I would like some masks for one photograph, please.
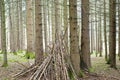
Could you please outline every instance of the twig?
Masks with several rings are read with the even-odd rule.
[[[21,65],[26,68],[29,68],[27,66],[22,63],[21,63],[17,61],[14,61],[17,63]]]

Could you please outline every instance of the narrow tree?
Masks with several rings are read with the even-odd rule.
[[[5,17],[5,7],[4,0],[1,0],[1,5],[0,3],[1,7],[1,12],[2,10],[1,15],[1,39],[2,47],[2,51],[4,58],[3,56],[4,60],[3,65],[1,66],[6,67],[8,65],[7,60],[7,56],[6,43],[6,30]]]
[[[61,30],[60,19],[60,3],[59,5],[60,1],[58,0],[54,0],[55,4],[54,2],[55,6],[55,41],[57,44],[57,40],[59,39],[57,39],[60,34]]]
[[[118,21],[119,31],[119,35],[118,33],[119,37],[119,42],[118,51],[119,61],[120,59],[120,0],[118,0],[119,5],[118,6]]]
[[[82,17],[82,27],[81,40],[81,53],[82,51],[81,56],[81,65],[80,63],[81,69],[86,70],[87,68],[87,70],[91,67],[90,58],[90,45],[89,32],[89,0],[82,0],[82,6],[81,4],[82,11],[82,15],[81,13]]]
[[[34,52],[33,51],[33,28],[32,21],[33,23],[32,18],[32,8],[31,4],[32,6],[32,1],[30,0],[26,0],[26,20],[27,34],[27,53],[26,54]],[[26,57],[29,58],[29,56]]]
[[[70,25],[70,57],[73,67],[74,68],[76,73],[78,74],[76,75],[79,75],[80,69],[80,61],[79,46],[79,41],[77,31],[77,0],[69,0],[69,11]]]
[[[21,49],[20,48],[20,46],[19,41],[20,43],[19,34],[20,34],[19,31],[19,0],[17,0],[16,3],[16,12],[17,10],[16,15],[16,26],[17,24],[16,29],[16,40],[17,38],[16,42],[17,40],[16,47],[17,45],[17,50]]]
[[[116,68],[116,0],[110,0],[109,5],[110,11],[110,16],[109,14],[110,18],[109,22],[110,20],[109,25],[109,29],[110,27],[109,34],[109,57],[110,67],[115,68]]]
[[[20,41],[20,50],[23,50],[23,45],[24,47],[23,42],[23,29],[22,18],[23,20],[22,15],[22,2],[24,1],[20,0],[19,1],[19,8],[20,12],[19,14],[20,18],[19,23],[20,28],[19,26],[20,34],[19,35],[20,39],[19,37]]]
[[[68,26],[68,19],[67,14],[68,16],[67,12],[68,14],[67,4],[67,0],[65,0],[63,1],[64,9],[63,13],[64,17],[64,27],[65,35],[64,40],[67,48],[68,50],[68,29],[69,31]]]
[[[102,9],[101,5],[102,6],[102,4],[101,4],[100,3],[99,11],[100,9],[99,14],[99,22],[98,31],[99,39],[98,37],[99,42],[99,46],[98,44],[99,48],[98,46],[99,56],[102,57],[102,15],[101,17],[102,13],[101,11]],[[101,3],[101,0],[100,2]]]
[[[107,50],[107,36],[106,32],[107,34],[106,29],[106,0],[104,0],[104,40],[105,52],[105,58],[106,62],[108,58],[107,55],[108,57]]]
[[[45,48],[45,52],[46,54],[48,50],[47,47],[48,39],[47,35],[48,33],[47,28],[48,30],[47,25],[47,13],[46,15],[47,11],[47,0],[44,0],[43,3],[44,4],[43,8],[44,16],[43,14],[44,20],[44,38],[45,42],[44,40]]]
[[[0,7],[0,51],[1,49],[1,5]],[[1,4],[1,0],[0,1],[0,6]]]
[[[15,51],[14,46],[14,34],[13,21],[13,13],[12,15],[13,11],[13,8],[12,10],[13,6],[13,0],[9,0],[9,22],[10,20],[9,24],[10,22],[9,28],[10,26],[10,51],[13,52]]]
[[[42,62],[43,58],[43,42],[42,29],[42,15],[41,4],[41,0],[35,0],[35,64],[40,63]]]

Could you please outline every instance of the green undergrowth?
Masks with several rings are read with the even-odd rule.
[[[7,67],[9,65],[7,64],[3,64],[2,67]]]
[[[34,54],[30,53],[26,55],[26,51],[20,51],[19,49],[19,51],[12,53],[8,52],[7,55],[8,59],[8,63],[11,62],[19,61],[20,62],[27,62],[29,60],[25,57],[29,56],[30,58],[28,59],[34,59]],[[0,54],[0,62],[3,62],[3,54]]]

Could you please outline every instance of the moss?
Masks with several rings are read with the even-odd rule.
[[[73,72],[69,69],[68,68],[68,73],[70,80],[74,80]]]
[[[81,70],[80,71],[78,77],[82,77],[81,78],[85,76],[84,72]]]
[[[35,57],[34,53],[30,52],[25,52],[27,53],[23,56],[26,57],[28,59],[34,59]]]
[[[9,65],[5,63],[1,66],[3,67],[7,67]]]
[[[88,72],[90,73],[93,73],[94,71],[94,69],[92,68],[88,68]]]

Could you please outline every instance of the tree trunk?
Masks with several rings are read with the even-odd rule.
[[[67,4],[67,0],[65,0],[63,1],[64,9],[63,13],[64,15],[64,31],[65,35],[64,33],[65,37],[64,35],[64,41],[66,45],[67,51],[68,49],[68,19],[67,14],[68,16],[67,12],[68,14]]]
[[[1,0],[1,5],[0,3],[1,7],[1,12],[2,10],[1,15],[1,40],[2,46],[3,60],[3,65],[1,66],[6,67],[8,65],[7,60],[7,56],[6,43],[6,29],[5,16],[5,7],[4,0]]]
[[[98,28],[97,15],[97,0],[95,2],[95,27],[96,33],[95,31],[96,35],[95,33],[96,37],[95,35],[96,40],[95,44],[96,42],[96,58],[98,55]]]
[[[106,0],[104,0],[104,41],[105,53],[105,58],[106,62],[108,58],[107,49],[108,51],[107,46],[107,36],[106,32],[107,34],[106,29]]]
[[[20,45],[20,50],[23,50],[24,45],[23,44],[23,29],[22,18],[23,20],[22,15],[22,0],[19,0],[19,11],[20,9],[19,17],[20,15],[19,19],[20,17],[19,22],[19,29],[20,29],[19,33]]]
[[[9,24],[10,28],[10,50],[11,52],[15,52],[15,47],[14,42],[15,44],[14,37],[14,31],[15,33],[13,25],[14,21],[13,18],[14,20],[13,16],[15,16],[11,13],[13,13],[13,9],[14,5],[13,4],[13,0],[10,0],[9,3],[9,16],[10,26]],[[11,2],[11,3],[10,4],[10,2]]]
[[[110,21],[109,24],[110,22],[109,26],[110,28],[109,33],[110,31],[109,36],[109,57],[110,67],[115,68],[116,68],[116,3],[115,5],[116,1],[117,0],[110,0],[109,4],[110,12],[110,16],[109,14],[110,18]]]
[[[80,69],[80,60],[79,45],[79,41],[77,31],[77,0],[69,0],[69,6],[70,4],[69,8],[69,12],[70,24],[70,58],[74,69],[77,75],[79,75]]]
[[[58,0],[54,0],[55,4],[55,43],[57,43],[58,37],[59,36],[60,36],[61,29],[60,20],[60,6],[59,2],[61,1]]]
[[[118,37],[119,41],[118,51],[119,61],[120,59],[120,0],[118,0],[119,5],[118,6],[118,20],[119,32],[118,36],[119,34],[119,39]]]
[[[16,9],[17,7],[16,12],[17,10],[16,17],[16,22],[17,20],[16,25],[17,31],[16,29],[17,33],[16,31],[16,38],[17,36],[16,40],[17,38],[16,42],[17,40],[16,47],[17,45],[17,50],[21,49],[20,48],[20,44],[19,46],[20,41],[18,40],[20,40],[19,37],[19,0],[17,0],[16,5],[17,3],[17,5]]]
[[[49,52],[48,51],[48,46],[47,48],[48,42],[48,37],[47,36],[48,32],[47,29],[48,31],[47,24],[47,13],[46,15],[47,11],[47,0],[45,0],[43,1],[44,7],[43,5],[44,18],[44,38],[45,42],[44,40],[45,44],[44,42],[45,46],[45,53]]]
[[[2,10],[1,5],[1,0],[0,1],[0,51],[2,49],[1,42],[1,30],[2,32],[1,27],[1,19],[2,21],[1,16],[2,15],[1,12],[2,14],[1,8]]]
[[[43,42],[42,29],[42,14],[41,5],[41,1],[39,0],[35,0],[35,64],[40,63],[43,61]]]
[[[102,24],[102,16],[101,16],[101,11],[102,9],[101,9],[101,4],[100,4],[100,8],[99,9],[100,11],[99,11],[99,26],[98,27],[99,27],[98,33],[99,32],[99,56],[102,57],[102,25],[101,25]],[[100,2],[101,3],[101,2]]]
[[[25,54],[32,53],[33,53],[33,26],[32,22],[33,24],[32,17],[32,1],[30,0],[26,0],[26,20],[27,34],[27,53]],[[28,58],[29,58],[29,57],[28,56]]]
[[[87,68],[87,70],[91,67],[90,58],[90,44],[89,31],[89,0],[82,0],[82,6],[81,4],[82,11],[82,15],[81,13],[82,17],[82,27],[81,40],[81,53],[82,51],[81,56],[81,65],[80,63],[81,69],[86,70]]]

